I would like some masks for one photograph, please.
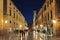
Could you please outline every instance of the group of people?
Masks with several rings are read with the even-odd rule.
[[[13,32],[17,33],[21,33],[23,35],[21,36],[25,35],[25,33],[29,30],[16,30]]]
[[[25,31],[23,30],[18,31],[23,35],[21,36],[25,35]]]

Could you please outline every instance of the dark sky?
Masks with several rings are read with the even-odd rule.
[[[18,9],[22,11],[22,13],[27,21],[28,23],[32,23],[33,21],[33,9],[36,9],[37,13],[43,4],[45,0],[13,0],[13,1],[16,5]]]

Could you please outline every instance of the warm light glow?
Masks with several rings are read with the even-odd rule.
[[[18,29],[20,30],[24,27],[21,26],[24,26],[20,24]]]
[[[52,20],[53,23],[56,23],[56,20]]]
[[[40,27],[42,28],[43,26],[41,23]]]
[[[7,20],[5,20],[5,23],[7,23]]]
[[[20,25],[20,29],[22,26],[23,25]]]

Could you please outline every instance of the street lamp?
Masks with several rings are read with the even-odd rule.
[[[40,27],[42,28],[43,26],[41,23]]]
[[[21,28],[22,26],[23,25],[18,26]]]
[[[20,25],[20,29],[22,26],[23,25]]]
[[[8,21],[6,19],[5,21],[6,25]]]
[[[56,20],[52,20],[53,23],[56,23]]]
[[[19,29],[22,29],[22,25],[21,26],[20,24]]]

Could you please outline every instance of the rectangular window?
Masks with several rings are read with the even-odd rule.
[[[11,21],[10,22],[11,24]]]
[[[47,21],[47,16],[45,16],[45,21]]]
[[[15,22],[14,23],[15,25]]]
[[[59,19],[60,19],[60,0],[56,0],[56,10],[57,8],[56,12],[57,10],[56,14]]]
[[[50,0],[50,5],[53,1],[54,0]]]
[[[46,4],[44,7],[44,12],[46,9]]]
[[[14,9],[15,11],[15,6]]]
[[[11,1],[10,4],[11,6]]]
[[[60,0],[56,0],[56,4],[59,9],[60,7]]]
[[[14,9],[13,12],[14,12],[13,16],[15,19],[15,7],[12,8]]]
[[[47,1],[47,7],[49,7],[49,1]]]
[[[43,10],[42,12],[42,23],[43,21]]]
[[[3,12],[5,16],[7,13],[7,0],[3,0]]]
[[[10,17],[11,15],[11,8],[10,10]]]
[[[51,0],[50,0],[50,4],[51,4]]]
[[[15,12],[14,14],[14,19],[15,17]]]
[[[18,10],[15,11],[18,12]]]
[[[50,1],[53,2],[53,0]]]
[[[49,13],[51,14],[50,18],[52,19],[52,11]]]
[[[48,14],[48,22],[49,20],[49,12]]]

